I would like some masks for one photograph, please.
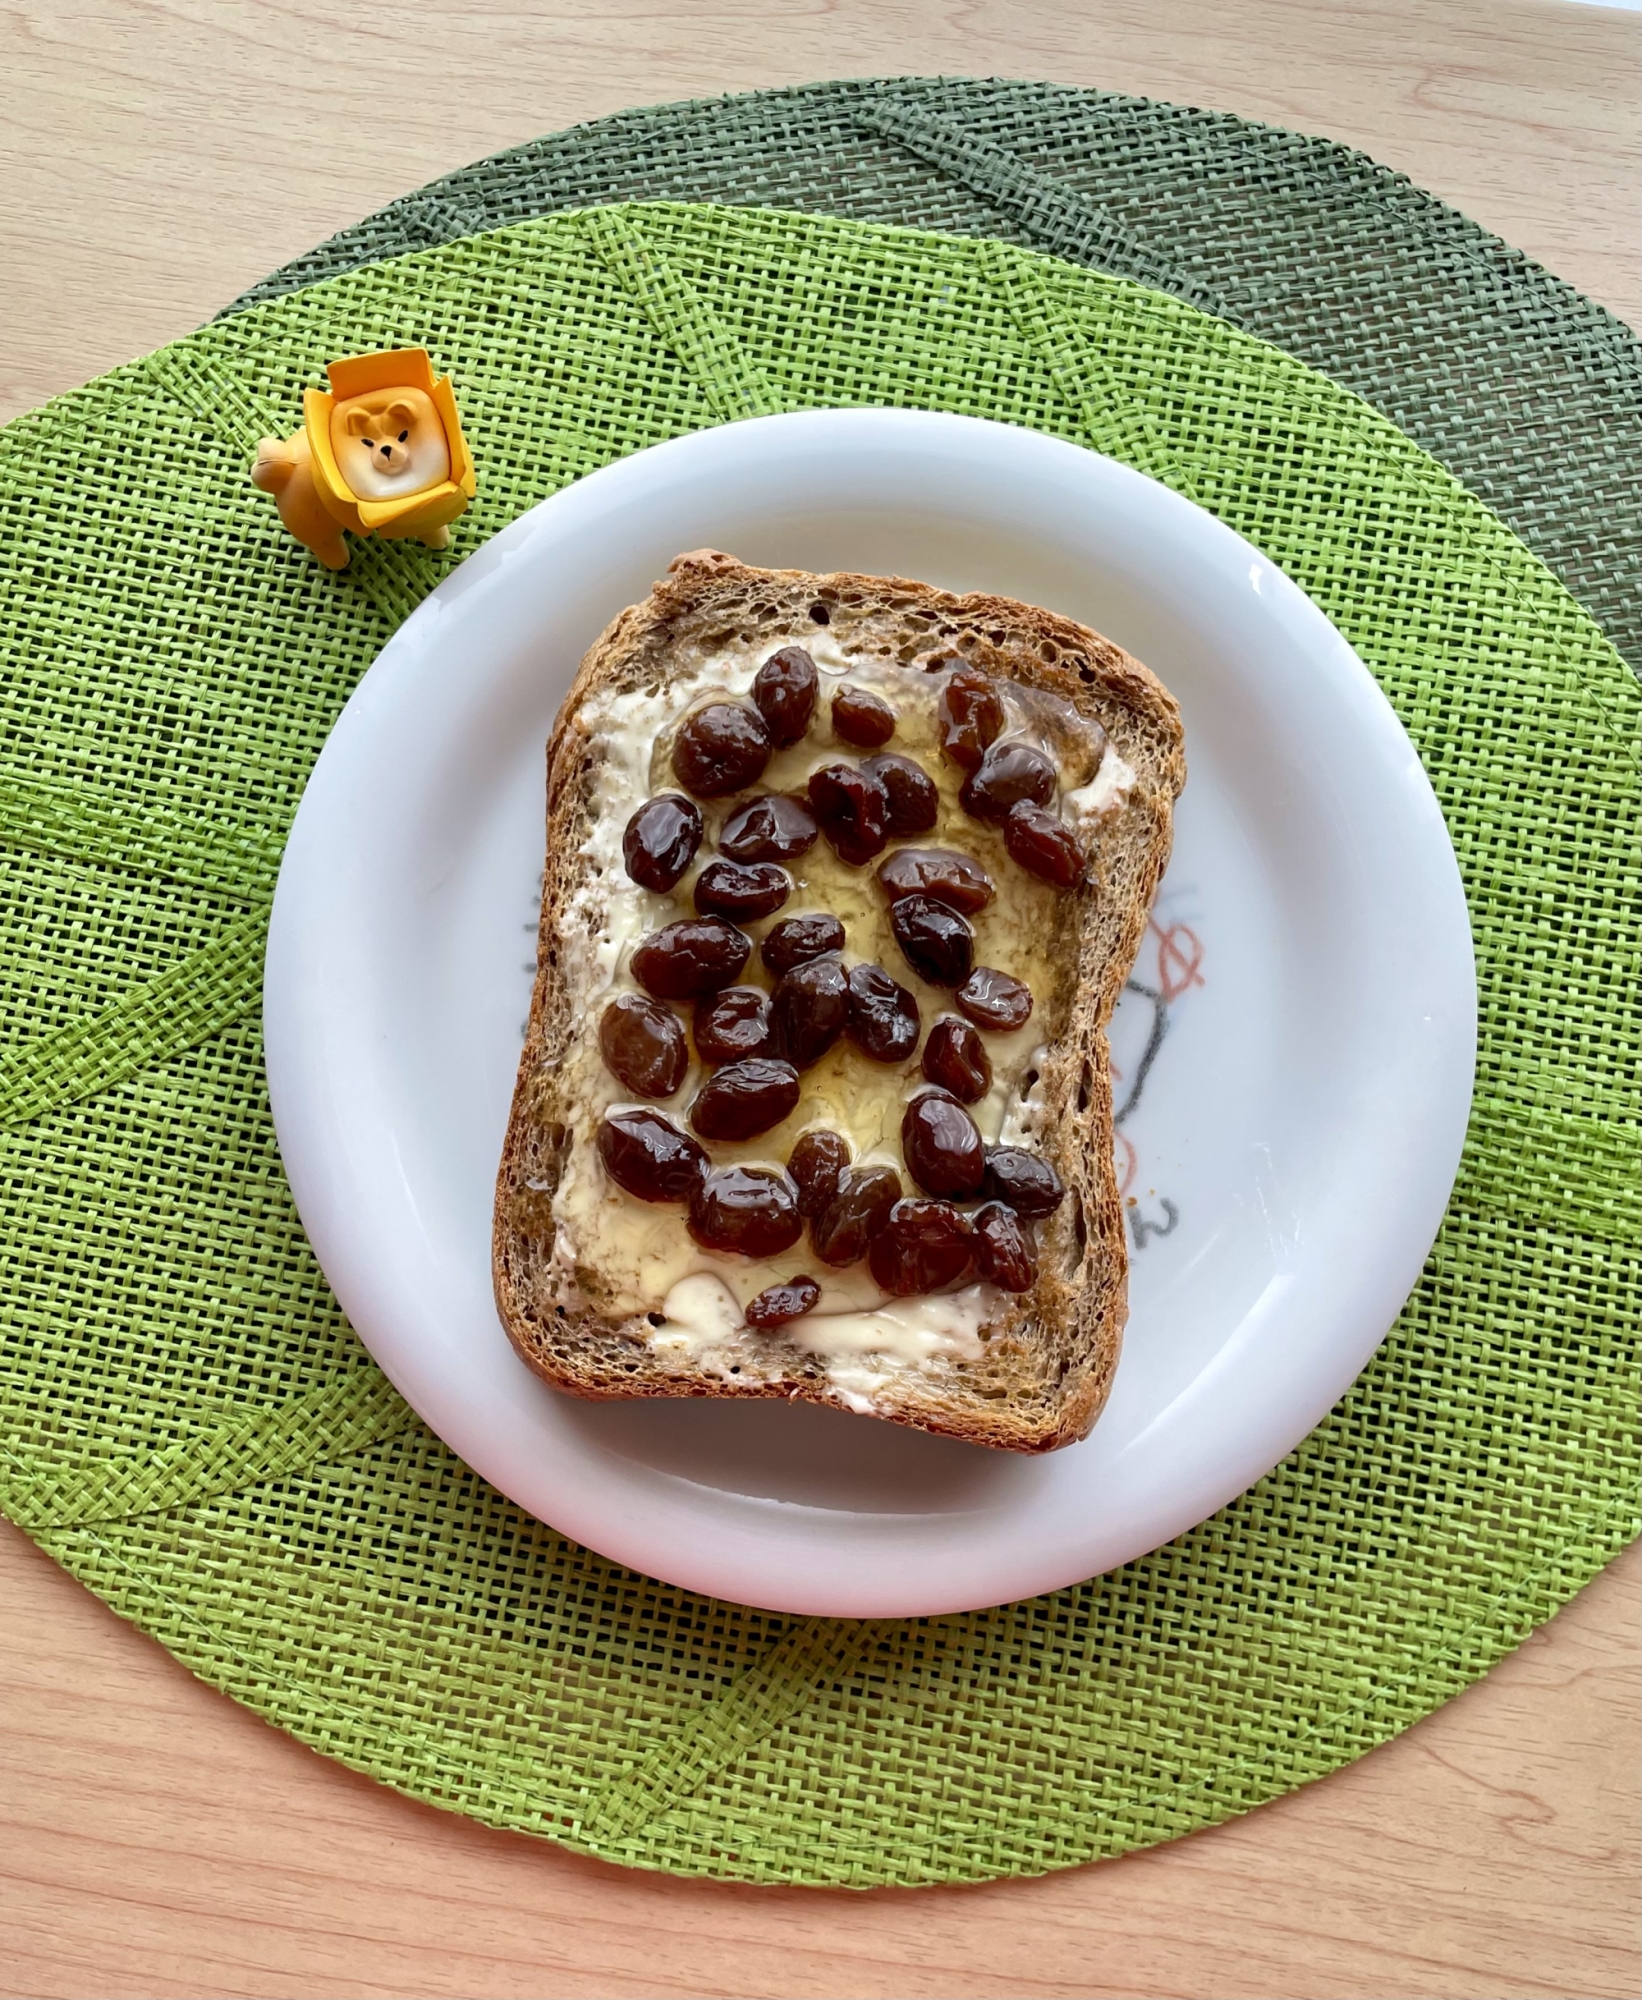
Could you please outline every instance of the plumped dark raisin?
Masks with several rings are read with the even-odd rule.
[[[1058,888],[1068,890],[1077,886],[1084,876],[1084,855],[1072,834],[1055,815],[1028,801],[1013,806],[1002,824],[1007,852],[1019,865]]]
[[[915,998],[878,964],[861,964],[848,971],[849,1005],[847,1034],[869,1059],[886,1063],[899,1062],[910,1056],[916,1047],[920,1031],[919,1009]]]
[[[823,1213],[836,1196],[851,1159],[850,1146],[840,1134],[823,1127],[804,1132],[794,1144],[788,1162],[788,1171],[797,1186],[800,1212],[807,1220]]]
[[[896,851],[883,861],[876,872],[881,886],[892,901],[915,894],[931,896],[958,912],[973,914],[990,905],[996,889],[988,873],[971,857],[955,850],[931,848],[909,848]]]
[[[832,703],[832,717],[834,732],[841,740],[860,747],[878,749],[893,736],[896,726],[896,713],[889,704],[865,689],[846,686],[835,692]]]
[[[1025,983],[995,968],[982,966],[975,969],[957,990],[955,997],[961,1011],[979,1026],[994,1032],[1011,1032],[1023,1027],[1033,1011],[1033,995]]]
[[[759,987],[733,986],[697,1003],[694,1022],[694,1037],[698,1053],[705,1063],[718,1065],[777,1054],[769,995]]]
[[[961,1277],[970,1264],[974,1248],[971,1229],[966,1219],[946,1202],[911,1199],[897,1202],[869,1250],[869,1269],[876,1284],[895,1297],[937,1291]]]
[[[734,810],[727,818],[716,842],[722,855],[738,862],[787,862],[799,857],[814,845],[820,833],[814,817],[805,802],[786,794],[762,794]]]
[[[964,782],[959,793],[961,807],[973,817],[992,824],[1000,824],[1012,808],[1023,800],[1039,807],[1046,806],[1056,790],[1057,774],[1052,760],[1042,750],[1015,738],[991,744],[978,767]]]
[[[935,783],[916,761],[900,754],[885,753],[865,760],[860,768],[883,784],[888,800],[887,834],[892,838],[908,837],[933,830],[939,817],[939,792]]]
[[[1001,734],[1005,719],[1002,701],[989,677],[975,669],[960,667],[947,678],[936,703],[942,747],[946,755],[966,771],[978,769],[987,747]]]
[[[797,1071],[787,1062],[765,1058],[755,1058],[732,1063],[715,1071],[696,1096],[690,1108],[690,1122],[700,1137],[717,1141],[738,1141],[755,1137],[783,1121],[796,1107],[801,1090]]]
[[[597,1149],[604,1167],[619,1186],[638,1198],[653,1202],[687,1201],[707,1170],[707,1157],[701,1145],[668,1118],[646,1109],[615,1110],[606,1114],[597,1133]]]
[[[861,767],[833,762],[811,775],[808,786],[809,803],[823,834],[841,858],[850,865],[861,867],[881,852],[886,842],[889,808],[888,795],[884,783]]]
[[[747,1325],[757,1331],[773,1331],[809,1313],[819,1301],[822,1289],[813,1278],[802,1274],[789,1280],[766,1288],[746,1306],[744,1316]]]
[[[825,912],[811,912],[785,919],[771,929],[762,943],[760,956],[767,969],[778,977],[813,958],[843,949],[846,929],[836,916]]]
[[[691,1192],[687,1225],[691,1236],[704,1247],[759,1258],[775,1256],[792,1247],[802,1234],[803,1224],[797,1208],[795,1191],[785,1175],[769,1169],[733,1165],[711,1169]]]
[[[977,1102],[987,1094],[992,1084],[992,1067],[979,1033],[967,1021],[944,1015],[931,1030],[922,1055],[923,1076],[965,1104]]]
[[[775,747],[788,747],[805,735],[817,701],[818,673],[811,656],[801,647],[791,646],[778,651],[762,664],[753,680],[751,694]]]
[[[1036,1219],[1049,1215],[1060,1205],[1066,1193],[1061,1178],[1049,1163],[1023,1148],[999,1146],[991,1149],[986,1160],[985,1193],[988,1199],[1001,1201],[1023,1218]]]
[[[669,1009],[639,994],[622,994],[605,1007],[599,1026],[599,1044],[606,1066],[623,1088],[636,1097],[666,1098],[678,1090],[688,1069],[688,1047],[681,1020]]]
[[[962,1199],[978,1194],[986,1176],[987,1158],[981,1135],[967,1111],[953,1099],[937,1091],[923,1092],[908,1105],[901,1124],[901,1144],[907,1167],[917,1185],[930,1195]]]
[[[653,997],[665,999],[695,998],[731,985],[740,974],[751,951],[751,942],[742,932],[716,917],[678,920],[646,936],[634,950],[631,965],[634,977]]]
[[[848,1016],[848,986],[844,970],[837,956],[830,955],[805,961],[780,977],[772,998],[772,1016],[777,1044],[785,1058],[799,1069],[811,1068],[832,1046],[843,1030]]]
[[[701,813],[692,801],[677,794],[660,794],[641,805],[629,820],[623,834],[623,856],[628,875],[639,886],[660,893],[670,892],[695,857],[703,832]]]
[[[739,703],[711,702],[689,714],[679,728],[672,752],[673,770],[682,786],[697,798],[715,798],[732,794],[758,781],[774,748],[765,721],[757,710]]]
[[[973,955],[973,933],[966,919],[929,895],[914,894],[899,899],[892,905],[891,920],[895,938],[912,969],[933,986],[958,987],[970,974]]]
[[[903,1193],[899,1176],[891,1166],[876,1166],[846,1172],[834,1200],[811,1225],[812,1242],[818,1259],[834,1267],[844,1267],[862,1259]]]
[[[969,1219],[975,1237],[974,1260],[979,1274],[1005,1291],[1018,1294],[1031,1288],[1036,1276],[1036,1257],[1029,1234],[1014,1211],[1000,1202],[989,1202],[973,1212]]]
[[[700,914],[719,916],[738,922],[751,922],[775,913],[789,898],[793,885],[785,870],[775,863],[743,864],[719,860],[708,864],[697,877],[693,887],[694,904]]]

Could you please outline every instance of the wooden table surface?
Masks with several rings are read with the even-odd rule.
[[[691,1883],[621,1871],[412,1804],[315,1756],[200,1684],[0,1524],[0,1994],[11,1996],[651,1995],[1392,1996],[1622,1996],[1637,1992],[1638,1557],[1634,1549],[1480,1685],[1357,1765],[1234,1823],[1167,1847],[1032,1882],[862,1896]],[[1642,322],[1634,222],[1642,18],[1560,0],[1171,0],[555,0],[442,6],[411,0],[12,0],[0,13],[0,416],[8,416],[193,326],[274,265],[428,177],[535,134],[634,104],[850,74],[1001,74],[1115,88],[1234,111],[1351,142],[1411,175],[1633,322]]]

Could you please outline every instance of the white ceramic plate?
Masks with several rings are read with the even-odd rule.
[[[281,1149],[308,1236],[354,1327],[409,1402],[462,1457],[530,1512],[616,1560],[691,1589],[792,1613],[932,1615],[1046,1592],[1137,1557],[1204,1519],[1276,1464],[1349,1386],[1395,1318],[1436,1232],[1460,1154],[1472,1083],[1476,989],[1465,899],[1441,815],[1413,747],[1359,659],[1311,602],[1253,548],[1195,506],[1120,464],[1034,433],[947,415],[863,409],[772,417],[698,433],[617,462],[524,515],[443,583],[387,644],[342,714],[308,784],[282,866],[270,935],[265,1000],[267,1066]],[[1113,1396],[1090,1440],[1042,1459],[1000,1454],[807,1405],[673,1401],[589,1404],[551,1392],[514,1357],[491,1302],[491,1196],[530,991],[543,841],[544,741],[583,649],[681,551],[703,545],[771,566],[892,573],[1023,598],[1092,624],[1149,663],[1182,703],[1191,774],[1155,922],[1112,1032],[1132,1241],[1131,1315]]]

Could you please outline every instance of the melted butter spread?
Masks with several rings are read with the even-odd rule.
[[[999,831],[968,817],[957,802],[962,775],[938,749],[936,700],[943,677],[864,654],[847,658],[831,635],[810,631],[723,656],[660,691],[596,695],[584,706],[580,724],[599,748],[593,816],[581,853],[586,876],[566,913],[560,960],[581,1025],[560,1089],[580,1113],[553,1206],[556,1261],[573,1272],[589,1302],[610,1315],[648,1316],[657,1358],[757,1375],[785,1342],[827,1358],[832,1385],[853,1407],[870,1408],[872,1391],[901,1368],[980,1352],[984,1325],[1008,1302],[990,1284],[913,1300],[887,1300],[862,1264],[840,1271],[816,1264],[806,1237],[782,1256],[754,1261],[702,1249],[687,1234],[682,1207],[641,1202],[613,1185],[599,1163],[592,1139],[604,1112],[626,1100],[597,1050],[597,1020],[613,995],[638,989],[629,969],[633,948],[646,933],[693,911],[693,877],[715,857],[717,829],[746,795],[702,805],[706,831],[696,863],[668,896],[635,886],[622,865],[622,836],[630,815],[650,795],[678,788],[670,763],[672,741],[683,716],[709,698],[746,695],[759,665],[783,644],[802,645],[823,677],[808,737],[773,756],[755,791],[804,792],[810,773],[827,763],[875,754],[834,739],[829,704],[843,677],[882,696],[896,712],[897,730],[884,750],[916,759],[940,789],[940,816],[935,830],[889,846],[951,847],[973,856],[990,874],[996,899],[973,918],[975,960],[1026,981],[1035,997],[1032,1018],[1015,1034],[984,1033],[994,1085],[969,1111],[988,1143],[1031,1143],[1042,1100],[1037,1074],[1069,1008],[1078,905],[1009,860]],[[821,1124],[847,1136],[857,1164],[892,1164],[912,1195],[898,1140],[903,1110],[922,1080],[917,1052],[903,1064],[872,1063],[846,1037],[802,1075],[802,1096],[789,1120],[751,1141],[711,1145],[713,1161],[783,1166],[799,1133]],[[917,997],[924,1037],[942,1014],[957,1012],[951,995],[920,980],[898,951],[874,862],[857,869],[841,861],[824,838],[788,866],[795,892],[773,917],[742,926],[755,944],[740,983],[772,986],[756,947],[773,924],[806,911],[830,910],[846,927],[845,964],[876,961]],[[1062,776],[1061,812],[1073,830],[1126,800],[1134,774],[1067,702],[999,680],[1009,733],[1048,751]],[[750,1334],[740,1311],[764,1287],[807,1270],[823,1287],[818,1308],[772,1336]],[[654,1106],[688,1124],[688,1107],[709,1072],[693,1056],[680,1092]]]

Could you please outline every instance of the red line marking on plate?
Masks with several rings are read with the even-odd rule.
[[[1184,924],[1173,924],[1164,930],[1152,919],[1149,926],[1158,936],[1158,961],[1160,990],[1164,1001],[1169,1004],[1191,987],[1206,984],[1201,971],[1203,946],[1192,930]]]

